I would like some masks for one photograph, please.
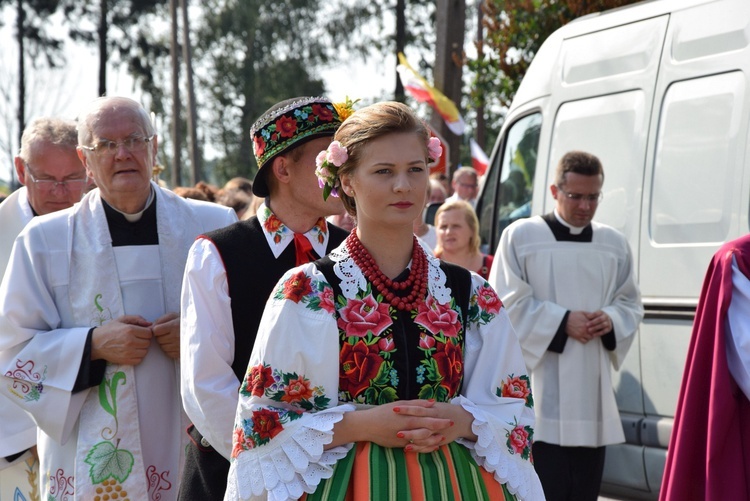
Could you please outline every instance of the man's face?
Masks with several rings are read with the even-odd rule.
[[[131,204],[144,204],[150,192],[150,182],[157,149],[157,136],[150,137],[143,122],[143,118],[132,108],[120,107],[115,109],[107,108],[102,109],[98,118],[92,127],[92,136],[91,144],[83,146],[96,146],[95,152],[79,148],[79,155],[84,163],[89,174],[100,188],[102,197],[116,208],[129,212],[133,210]],[[112,142],[116,143],[111,149],[107,146]]]
[[[15,167],[20,182],[26,186],[30,205],[39,216],[70,207],[81,199],[87,184],[86,171],[74,148],[54,145],[40,141],[31,146],[29,158],[25,161],[19,157],[15,157]]]
[[[453,190],[461,200],[470,201],[477,197],[478,191],[478,181],[476,177],[470,174],[464,174],[459,178],[454,180],[452,184],[453,186]]]
[[[553,185],[550,187],[552,195],[556,200],[556,207],[560,216],[568,223],[575,227],[583,227],[588,225],[593,218],[599,203],[603,182],[602,175],[587,176],[571,172],[567,172],[564,177],[564,183],[560,186]]]

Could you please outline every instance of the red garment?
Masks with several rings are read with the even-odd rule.
[[[707,500],[711,501],[750,500],[750,403],[729,372],[727,364],[725,342],[726,318],[732,295],[732,257],[736,258],[739,269],[746,277],[750,277],[750,234],[724,245],[714,256],[707,271],[698,305],[670,442],[659,501]]]
[[[489,278],[489,273],[493,263],[494,259],[494,255],[489,255],[483,254],[482,265],[480,269],[476,271],[478,274],[486,280]]]

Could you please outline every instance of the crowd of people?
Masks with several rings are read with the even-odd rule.
[[[495,254],[482,253],[475,206],[481,180],[473,169],[461,166],[451,178],[430,174],[430,164],[441,156],[441,145],[410,107],[385,101],[360,108],[322,98],[300,97],[276,103],[250,129],[258,172],[254,179],[234,178],[220,188],[205,182],[169,190],[153,178],[159,138],[144,107],[123,97],[101,97],[80,113],[76,122],[44,117],[27,126],[15,164],[21,187],[0,204],[0,485],[0,498],[64,500],[377,499],[597,500],[607,445],[625,441],[610,379],[631,345],[643,313],[628,243],[615,229],[592,221],[602,195],[604,168],[596,157],[581,151],[563,155],[549,192],[556,204],[551,213],[514,222],[504,232]]]

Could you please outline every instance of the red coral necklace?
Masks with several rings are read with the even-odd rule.
[[[415,309],[423,302],[426,295],[428,278],[426,255],[415,235],[413,243],[412,264],[409,275],[404,281],[395,282],[386,276],[380,269],[368,250],[364,247],[354,231],[346,239],[347,248],[356,265],[362,270],[365,277],[385,299],[392,306],[401,311],[410,311]],[[405,291],[410,288],[409,292],[405,297],[397,296],[396,291]]]

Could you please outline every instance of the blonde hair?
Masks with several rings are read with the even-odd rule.
[[[469,249],[472,254],[480,254],[480,246],[479,223],[474,208],[468,202],[461,200],[457,200],[441,204],[437,211],[434,218],[436,229],[440,214],[453,210],[458,210],[463,212],[465,217],[466,222],[469,227],[471,234],[469,241]],[[441,257],[443,250],[439,237],[434,251],[435,257]]]
[[[341,144],[347,148],[348,160],[338,169],[338,176],[342,177],[354,171],[359,163],[363,151],[369,142],[389,134],[398,133],[415,133],[423,140],[426,163],[430,161],[428,157],[427,142],[429,138],[429,130],[423,121],[419,119],[411,108],[401,103],[395,102],[380,102],[358,110],[345,120],[334,136],[334,140],[338,140]],[[356,211],[355,200],[339,189],[339,195],[347,212],[356,218]]]

